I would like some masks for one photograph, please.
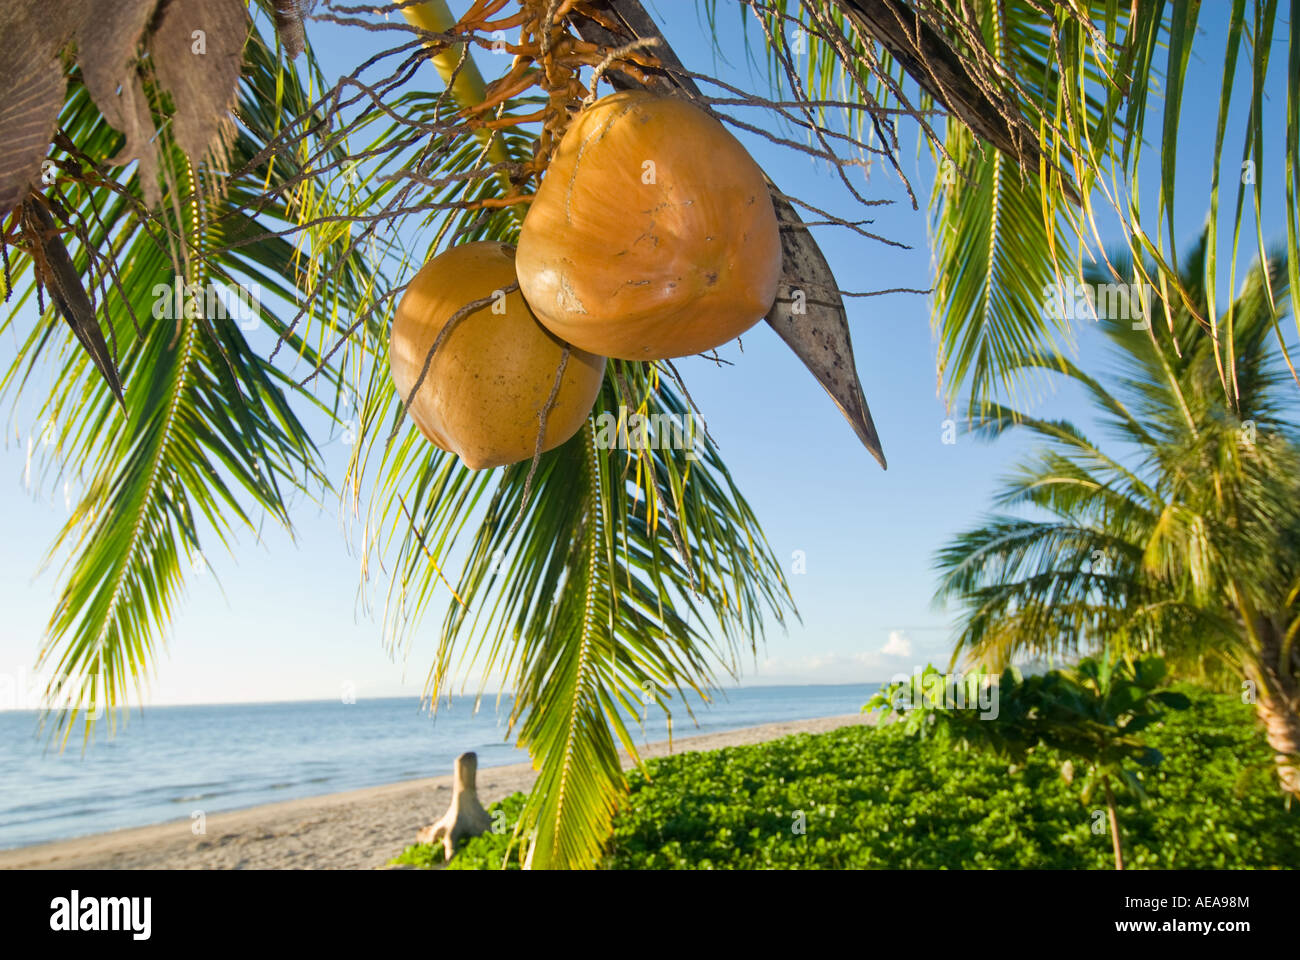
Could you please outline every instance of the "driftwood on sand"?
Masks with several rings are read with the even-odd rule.
[[[420,830],[417,836],[417,842],[430,844],[439,842],[443,844],[446,861],[451,859],[457,846],[461,841],[485,833],[491,826],[491,820],[478,799],[476,788],[477,758],[475,752],[464,752],[456,759],[451,803],[445,814],[436,822]]]

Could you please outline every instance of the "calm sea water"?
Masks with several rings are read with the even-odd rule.
[[[25,711],[0,712],[0,849],[190,817],[195,810],[211,813],[296,798],[450,773],[455,756],[466,750],[477,751],[480,767],[523,762],[528,756],[503,739],[510,701],[503,697],[499,715],[493,699],[485,699],[478,713],[472,713],[472,699],[458,700],[432,717],[412,698],[230,705],[155,707],[133,713],[112,739],[100,736],[83,754],[77,737],[61,755],[37,734],[37,714]],[[734,689],[707,705],[693,702],[698,728],[676,703],[673,737],[684,737],[774,722],[857,712],[877,687],[873,685],[761,687]],[[662,712],[651,710],[639,743],[668,738]]]

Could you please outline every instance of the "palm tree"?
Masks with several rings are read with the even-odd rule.
[[[83,687],[85,697],[59,713],[55,731],[67,739],[84,703],[89,723],[97,708],[125,700],[130,684],[139,684],[189,575],[217,541],[228,544],[241,528],[254,537],[265,518],[288,526],[292,494],[318,497],[325,482],[317,448],[301,418],[322,404],[251,347],[246,331],[264,322],[309,363],[317,361],[317,346],[291,327],[272,301],[294,303],[308,260],[280,230],[326,197],[331,176],[304,172],[303,156],[268,157],[262,149],[291,125],[314,115],[307,84],[322,82],[313,60],[303,72],[280,61],[274,45],[255,32],[246,45],[236,108],[241,126],[225,151],[230,177],[191,160],[164,123],[153,165],[110,166],[128,145],[97,105],[80,70],[71,71],[58,122],[49,183],[15,209],[9,221],[24,227],[6,254],[6,295],[13,307],[2,328],[21,338],[17,355],[0,377],[0,390],[16,407],[43,383],[50,390],[31,398],[44,461],[41,477],[75,504],[48,557],[65,557],[62,584],[40,658],[53,672],[52,688]],[[309,313],[328,328],[333,310],[358,302],[370,282],[363,261],[335,241],[315,250],[316,268],[329,278]],[[214,284],[249,293],[243,315],[207,297]],[[39,322],[22,330],[19,307],[38,299]],[[98,335],[102,353],[77,347],[86,326]],[[63,324],[86,318],[74,341]],[[32,229],[33,213],[49,224],[43,235]],[[347,155],[335,145],[326,152],[337,162]],[[325,379],[337,388],[342,379],[331,369]]]
[[[1179,671],[1220,682],[1239,681],[1256,708],[1276,755],[1281,785],[1291,794],[1300,790],[1300,652],[1294,642],[1300,623],[1300,453],[1288,376],[1271,342],[1278,313],[1267,292],[1287,288],[1285,258],[1280,255],[1252,269],[1219,330],[1233,337],[1220,345],[1236,359],[1238,406],[1219,387],[1215,340],[1188,308],[1175,311],[1173,333],[1179,349],[1161,340],[1122,302],[1098,323],[1115,349],[1116,372],[1103,381],[1062,360],[1064,377],[1083,388],[1112,444],[1103,447],[1070,422],[1037,418],[997,404],[972,429],[988,439],[1010,430],[1031,433],[1046,442],[1008,478],[996,501],[1000,507],[1029,507],[1030,517],[1000,514],[957,537],[937,555],[941,581],[936,600],[958,602],[962,616],[954,656],[1000,666],[1019,656],[1073,656],[1110,646],[1125,654],[1160,653]],[[1198,311],[1209,310],[1202,287],[1205,235],[1187,256],[1182,281]],[[1132,269],[1116,256],[1117,269]]]
[[[601,451],[591,428],[535,463],[477,475],[419,441],[383,373],[388,313],[411,267],[450,242],[515,236],[521,194],[544,168],[548,121],[577,104],[578,61],[612,81],[700,98],[698,76],[685,71],[637,0],[560,4],[542,0],[475,0],[457,24],[441,0],[400,7],[421,30],[328,91],[310,53],[299,71],[304,4],[293,0],[124,0],[92,18],[81,4],[8,3],[0,14],[6,76],[23,90],[0,105],[0,190],[6,298],[37,300],[41,315],[0,386],[14,401],[33,390],[35,364],[55,365],[54,388],[35,399],[38,423],[54,437],[47,478],[82,483],[78,506],[55,548],[69,563],[43,654],[60,681],[88,680],[94,704],[120,704],[144,675],[203,543],[256,531],[263,515],[287,525],[293,496],[321,496],[326,484],[305,411],[358,430],[343,495],[365,524],[366,571],[391,571],[384,627],[390,644],[403,644],[435,601],[447,604],[427,694],[436,702],[467,649],[509,676],[518,692],[513,719],[543,773],[521,825],[535,866],[592,863],[622,788],[615,744],[632,745],[619,709],[649,696],[666,708],[680,689],[708,689],[714,661],[734,670],[736,652],[791,609],[783,579],[755,519],[705,435],[688,462],[679,450]],[[942,159],[939,209],[956,220],[938,239],[941,366],[952,391],[969,382],[973,401],[1025,369],[1020,354],[1046,357],[1066,328],[1041,333],[1027,292],[1078,265],[1069,240],[1084,235],[1094,186],[1131,196],[1157,51],[1168,48],[1164,87],[1167,170],[1173,171],[1177,96],[1195,26],[1194,5],[964,1],[803,3],[787,16],[785,0],[752,9],[797,106],[747,99],[800,125],[818,154],[842,165],[835,146],[875,151],[899,173],[897,119],[912,116]],[[861,441],[885,462],[855,370],[840,289],[790,199],[777,191],[787,279],[767,319],[830,393]],[[257,313],[287,347],[261,358],[234,325],[200,310],[150,324],[158,289],[210,281],[258,283],[273,296]],[[693,408],[672,367],[611,364],[600,407],[682,416]],[[1255,59],[1247,148],[1262,158],[1261,98],[1277,4],[1265,3],[1250,16],[1234,4],[1232,41]],[[534,49],[508,59],[507,76],[485,85],[471,54],[522,23]],[[1133,250],[1150,255],[1167,289],[1178,259],[1116,198]],[[362,30],[400,27],[333,4],[317,16]],[[805,27],[811,55],[796,65],[787,46],[792,17]],[[412,92],[425,58],[440,71],[446,91]],[[832,129],[827,90],[843,81],[848,122]],[[941,136],[931,124],[935,106],[950,114]],[[376,81],[359,75],[378,62],[391,72]],[[79,714],[58,716],[65,738]]]
[[[167,82],[166,18],[192,9],[174,3],[157,27],[141,16],[111,92],[90,76],[105,65],[87,42],[70,68],[59,55],[79,25],[7,8],[0,35],[25,37],[58,73],[54,147],[39,179],[9,164],[25,145],[11,141],[0,165],[0,194],[15,193],[4,213],[6,321],[22,345],[0,384],[10,402],[35,405],[37,474],[75,501],[50,556],[67,558],[40,658],[51,674],[52,731],[65,743],[79,719],[89,739],[99,707],[122,705],[143,682],[190,573],[268,518],[291,528],[294,499],[320,500],[330,488],[307,417],[357,432],[343,496],[359,513],[362,481],[374,478],[365,518],[366,564],[382,560],[392,573],[384,626],[394,645],[412,636],[428,606],[445,596],[448,610],[427,690],[431,702],[451,690],[450,668],[468,649],[484,677],[501,674],[515,690],[511,725],[542,771],[521,827],[535,866],[581,866],[594,862],[624,782],[617,747],[636,748],[627,720],[654,702],[668,712],[692,690],[707,697],[719,669],[737,671],[741,649],[756,649],[766,625],[793,609],[778,563],[707,433],[693,435],[690,447],[598,449],[594,423],[537,463],[478,473],[424,442],[406,420],[386,374],[388,312],[396,292],[385,271],[404,273],[450,239],[513,239],[519,227],[513,211],[468,209],[508,187],[497,179],[455,178],[425,206],[409,198],[417,180],[474,168],[482,143],[450,132],[412,139],[411,125],[450,131],[457,104],[397,87],[423,57],[411,54],[375,100],[328,87],[310,51],[299,69],[277,44],[293,32],[292,5],[266,1],[246,27],[208,36],[209,54],[233,49],[243,61],[232,87],[233,130],[182,143],[182,136],[222,95],[212,76],[199,103]],[[599,408],[684,419],[694,413],[668,371],[612,362]],[[271,328],[284,350],[263,357],[249,346],[244,317],[229,317],[204,295],[209,282],[260,288],[252,319]],[[413,208],[429,230],[418,249],[405,249],[394,209]],[[492,142],[513,163],[528,158],[535,137],[507,132]],[[115,98],[134,92],[145,119],[126,120]],[[26,98],[17,128],[40,127],[34,98]],[[39,320],[29,327],[18,309],[34,300]],[[115,10],[125,19],[150,5],[143,0]],[[453,585],[447,573],[452,555],[463,565]]]

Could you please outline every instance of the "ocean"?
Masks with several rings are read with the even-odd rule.
[[[480,768],[527,761],[527,754],[503,738],[511,700],[485,697],[476,715],[469,696],[441,706],[433,717],[413,698],[157,707],[133,711],[112,737],[99,733],[83,753],[79,728],[61,754],[37,730],[38,713],[30,711],[0,711],[0,849],[168,821],[280,801],[451,773],[454,757],[467,750],[476,751]],[[692,701],[697,728],[677,700],[674,705],[674,739],[774,722],[855,713],[878,688],[875,684],[735,688],[716,695],[710,705]],[[632,727],[639,743],[668,739],[663,712],[651,707],[642,732]]]

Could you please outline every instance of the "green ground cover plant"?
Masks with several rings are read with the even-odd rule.
[[[1062,777],[1063,755],[1039,747],[1015,767],[986,753],[910,736],[902,725],[849,727],[818,735],[802,734],[763,744],[687,754],[648,762],[647,773],[632,772],[629,799],[616,815],[614,837],[600,865],[607,869],[672,869],[1007,868],[1112,869],[1113,857],[1102,804],[1081,802],[1078,789]],[[1300,862],[1300,813],[1277,789],[1270,752],[1255,722],[1252,707],[1232,697],[1183,686],[1191,704],[1144,731],[1144,739],[1164,756],[1160,766],[1138,771],[1146,801],[1129,792],[1119,798],[1127,868],[1291,868]],[[510,832],[525,799],[519,793],[487,808],[492,816],[501,808],[504,832],[471,839],[446,868],[454,869],[518,868],[517,846],[510,852]],[[416,844],[395,860],[423,867],[440,866],[441,854]]]

